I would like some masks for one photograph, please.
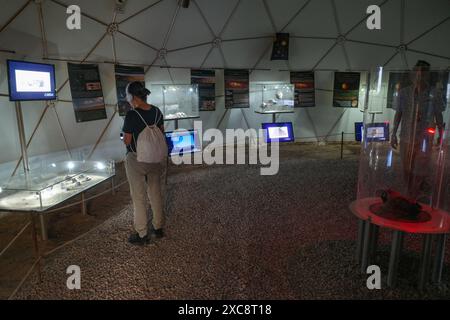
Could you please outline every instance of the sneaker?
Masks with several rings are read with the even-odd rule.
[[[147,236],[143,237],[140,237],[138,233],[134,233],[129,237],[128,242],[133,245],[138,245],[142,246],[149,243],[149,240]]]
[[[156,239],[160,239],[164,237],[164,234],[163,229],[157,229],[159,230],[154,230],[153,233]]]

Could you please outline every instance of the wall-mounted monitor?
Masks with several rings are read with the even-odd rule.
[[[8,60],[8,73],[9,95],[11,101],[28,101],[51,100],[56,100],[56,92],[55,69],[54,65],[25,62],[23,61]]]
[[[265,143],[280,142],[294,142],[295,140],[293,125],[291,122],[286,123],[265,123],[261,125],[264,131],[265,139]]]
[[[390,134],[389,125],[388,121],[383,123],[377,123],[367,124],[366,133],[366,141],[369,142],[382,142],[389,141],[390,139]]]
[[[362,140],[364,133],[364,127],[363,122],[356,122],[355,125],[355,141],[360,142],[362,142]]]
[[[168,132],[165,134],[169,152],[169,156],[181,156],[185,154],[190,154],[202,151],[202,147],[200,139],[197,130],[188,130],[186,131],[183,130],[179,131]]]

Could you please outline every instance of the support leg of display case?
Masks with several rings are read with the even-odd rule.
[[[38,270],[38,276],[40,283],[42,280],[42,273],[41,258],[38,240],[36,229],[36,221],[35,214],[31,212],[30,216],[31,220],[31,227],[32,235],[33,247],[35,255],[36,258],[38,262],[37,266]]]
[[[394,231],[393,235],[389,265],[387,283],[388,287],[394,287],[396,284],[397,274],[399,262],[403,244],[403,240],[404,236],[403,232],[399,231]]]
[[[277,122],[277,115],[278,114],[274,113],[272,115],[272,122],[275,123]]]
[[[361,265],[362,261],[362,255],[364,240],[365,221],[360,219],[359,221],[358,219],[358,232],[357,239],[356,258],[357,260]]]
[[[371,240],[370,246],[370,250],[369,259],[371,262],[375,261],[376,254],[378,247],[379,231],[379,227],[375,225],[374,224],[371,234],[370,242]]]
[[[111,178],[111,187],[112,195],[114,196],[116,194],[115,189],[115,180],[114,176],[112,177]]]
[[[361,264],[361,273],[365,274],[369,265],[370,252],[370,248],[371,240],[370,242],[372,229],[372,224],[370,220],[367,220],[366,222],[365,220],[364,235]]]
[[[437,238],[436,252],[435,256],[433,269],[432,282],[435,284],[440,284],[442,279],[442,275],[445,257],[445,254],[447,235],[445,234],[441,235],[438,235]]]
[[[87,215],[88,214],[87,209],[87,205],[85,192],[82,192],[81,195],[81,205],[82,213],[83,215]]]
[[[425,287],[425,286],[428,282],[429,278],[429,274],[431,258],[432,248],[432,235],[428,234],[424,234],[422,253],[420,265],[418,285],[418,288],[421,292]]]
[[[43,242],[48,240],[48,232],[47,225],[46,221],[45,216],[42,212],[41,214],[40,212],[39,217],[41,228],[41,234]]]

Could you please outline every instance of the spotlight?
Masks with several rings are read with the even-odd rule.
[[[180,0],[179,3],[179,5],[183,7],[184,8],[189,8],[190,2],[190,0]]]
[[[69,162],[68,165],[68,169],[70,169],[71,170],[75,168],[75,164],[73,162]]]
[[[128,0],[116,0],[115,3],[116,1],[116,6],[115,8],[117,13],[119,13],[123,14],[125,11],[125,7],[127,3]]]
[[[3,190],[0,186],[0,193],[4,192],[3,191]]]
[[[100,170],[104,170],[106,167],[104,163],[98,162],[96,165],[97,169]]]

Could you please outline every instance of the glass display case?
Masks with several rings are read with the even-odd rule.
[[[387,74],[392,73],[388,70],[377,69],[371,73],[369,91],[369,104],[366,108],[364,118],[364,130],[358,182],[358,200],[364,200],[371,213],[393,221],[415,223],[433,220],[433,209],[448,213],[450,209],[450,156],[449,152],[450,140],[450,109],[448,105],[450,92],[448,71],[434,71],[426,64],[422,65],[418,64],[413,70],[402,74],[402,86],[394,86],[396,90],[387,90]]]
[[[256,83],[251,86],[251,102],[254,107],[256,113],[268,114],[277,113],[294,113],[294,107],[295,89],[293,84],[283,83]]]
[[[150,103],[151,103],[159,107],[163,112],[166,121],[173,120],[199,118],[199,94],[198,85],[162,85],[156,84],[151,86],[151,90]]]
[[[43,212],[115,176],[115,163],[112,161],[103,162],[97,161],[63,161],[56,163],[47,163],[33,169],[27,174],[22,172],[15,175],[7,182],[0,187],[0,210],[24,212]]]

